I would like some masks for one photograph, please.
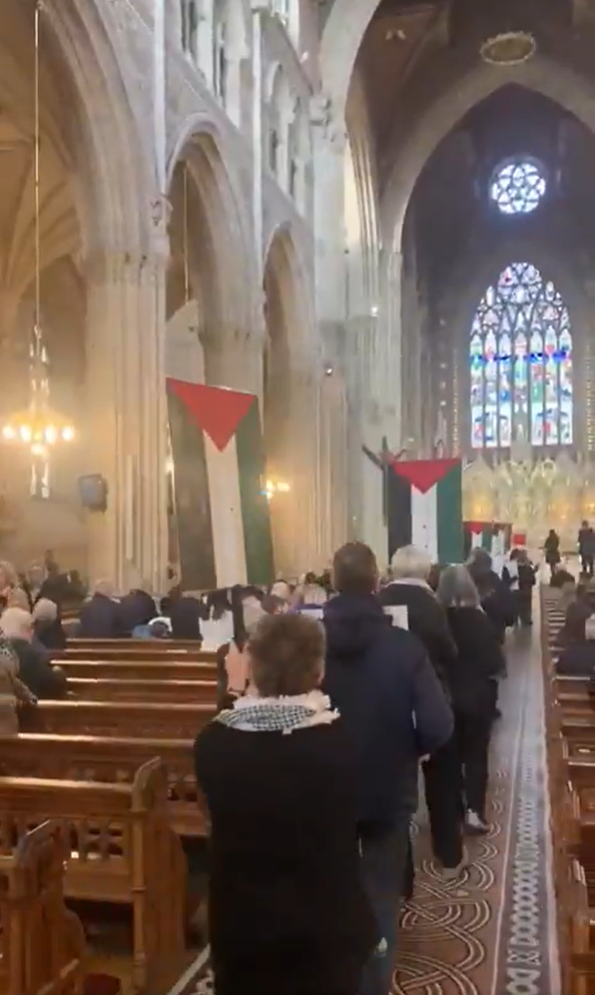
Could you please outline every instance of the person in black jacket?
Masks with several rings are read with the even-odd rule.
[[[113,587],[107,582],[102,581],[96,584],[94,595],[83,605],[80,613],[78,635],[82,638],[91,638],[114,639],[120,638],[124,635],[119,602],[113,598]]]
[[[67,682],[64,674],[59,668],[51,666],[49,653],[42,645],[35,643],[34,636],[33,618],[30,613],[20,608],[7,608],[0,617],[0,629],[12,646],[19,659],[19,678],[37,699],[63,699],[67,692]]]
[[[149,585],[145,582],[141,584],[140,588],[134,589],[120,599],[120,623],[124,635],[132,635],[134,629],[143,626],[147,626],[156,615],[156,605],[154,600],[148,592]]]
[[[199,733],[195,746],[196,777],[208,803],[212,829],[209,844],[209,933],[216,995],[358,995],[362,967],[378,941],[377,928],[361,882],[357,836],[356,759],[343,721],[319,688],[324,670],[324,632],[319,622],[295,613],[263,616],[248,640],[248,671],[230,667],[230,690],[241,695],[249,677],[251,689]]]
[[[65,649],[67,644],[66,636],[60,619],[57,605],[48,599],[42,598],[35,603],[32,613],[35,637],[49,651],[60,651]]]
[[[470,574],[479,594],[481,605],[498,634],[503,644],[507,627],[514,627],[516,616],[516,607],[514,599],[506,584],[492,568],[492,558],[488,552],[480,548],[476,548],[472,552],[467,565]]]
[[[554,529],[550,529],[544,544],[545,559],[550,568],[550,575],[553,576],[557,569],[561,561],[560,546],[560,539],[557,533]]]
[[[563,647],[555,664],[556,672],[562,675],[587,677],[595,675],[595,615],[586,613],[582,604],[576,603],[569,607],[565,623]]]
[[[423,644],[446,694],[450,698],[449,675],[457,661],[457,649],[450,631],[445,610],[426,581],[432,569],[431,559],[426,553],[410,545],[395,551],[391,565],[392,581],[379,592],[379,601],[384,606],[401,605],[407,607],[409,629]],[[426,801],[428,809],[434,854],[442,866],[445,878],[457,877],[465,863],[462,834],[462,801],[460,787],[460,767],[455,734],[423,765]]]
[[[488,760],[491,731],[497,691],[496,681],[504,666],[504,658],[499,636],[480,604],[479,594],[468,569],[463,565],[447,567],[442,573],[437,594],[447,613],[450,627],[458,649],[457,663],[449,675],[462,770],[466,812],[466,829],[471,833],[484,833],[490,831],[486,819],[486,798],[488,783]]]
[[[378,570],[374,554],[364,543],[348,543],[335,553],[333,565],[334,589],[339,593],[324,605],[324,623],[327,639],[326,669],[323,687],[341,714],[356,749],[358,765],[358,817],[364,879],[383,939],[366,970],[359,995],[386,995],[390,988],[395,959],[398,912],[403,891],[410,823],[417,806],[418,765],[421,758],[432,754],[448,741],[453,731],[453,715],[442,687],[420,641],[408,631],[394,626],[377,599]]]
[[[586,519],[582,524],[578,534],[578,549],[581,562],[581,569],[583,574],[588,578],[592,578],[594,571],[595,545],[595,533],[589,523]]]

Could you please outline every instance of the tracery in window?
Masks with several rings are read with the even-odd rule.
[[[470,375],[471,447],[475,449],[505,449],[516,443],[529,443],[534,447],[569,445],[573,442],[573,348],[569,312],[561,296],[551,281],[545,282],[537,268],[528,262],[514,262],[500,274],[496,285],[488,288],[477,309],[472,325],[469,349]]]
[[[526,159],[516,160],[507,162],[498,168],[492,180],[490,188],[490,196],[502,213],[506,215],[529,214],[537,208],[545,194],[547,185],[545,176],[537,163]]]
[[[227,40],[226,5],[218,4],[216,8],[217,14],[214,27],[214,86],[215,92],[225,106],[227,95],[227,80],[228,66],[226,50]]]

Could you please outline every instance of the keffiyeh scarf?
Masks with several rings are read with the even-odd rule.
[[[296,730],[333,722],[339,717],[339,713],[331,708],[330,699],[318,690],[304,695],[275,698],[263,698],[247,695],[237,700],[232,709],[221,712],[217,718],[219,722],[242,731],[291,733]]]

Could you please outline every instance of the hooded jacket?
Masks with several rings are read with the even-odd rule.
[[[449,629],[446,613],[428,584],[411,578],[391,582],[379,592],[379,602],[384,606],[403,605],[407,607],[409,631],[419,639],[425,647],[429,658],[446,692],[450,693],[449,677],[457,659],[457,649]]]
[[[453,731],[453,715],[440,682],[420,641],[406,630],[393,626],[375,596],[338,595],[328,602],[324,611],[327,646],[326,670],[323,688],[343,717],[345,726],[355,745],[358,767],[358,815],[361,824],[390,827],[404,811],[412,813],[417,805],[418,762],[420,757],[434,752],[449,739]]]

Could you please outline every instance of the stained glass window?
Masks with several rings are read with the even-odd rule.
[[[573,365],[572,342],[568,309],[553,283],[544,281],[538,269],[530,263],[514,262],[500,274],[496,285],[488,288],[476,311],[471,330],[469,349],[470,380],[471,444],[474,449],[505,449],[516,443],[530,443],[533,447],[571,445],[573,440]]]
[[[536,209],[546,192],[546,179],[536,162],[523,160],[516,160],[502,165],[494,175],[490,188],[490,196],[502,213],[508,215],[527,214]]]

